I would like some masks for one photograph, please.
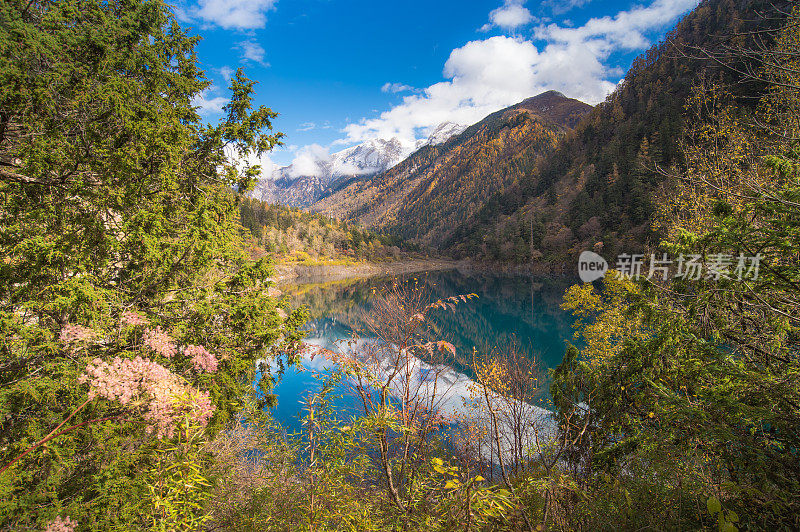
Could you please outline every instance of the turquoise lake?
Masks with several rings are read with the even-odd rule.
[[[441,339],[453,343],[458,354],[470,356],[474,348],[484,352],[494,349],[504,349],[513,344],[528,356],[536,359],[543,372],[558,365],[562,359],[567,342],[573,339],[572,316],[559,307],[565,290],[571,283],[565,280],[523,276],[499,275],[453,270],[408,275],[397,278],[402,282],[417,282],[432,300],[474,292],[478,297],[457,306],[456,312],[440,310],[434,317]],[[362,330],[364,312],[368,312],[373,295],[391,284],[393,277],[288,285],[279,287],[289,297],[294,307],[305,306],[309,309],[311,318],[305,327],[308,343],[334,350],[341,341],[352,337],[354,331]],[[299,430],[302,413],[302,401],[322,387],[321,379],[330,371],[322,363],[305,360],[303,369],[292,367],[286,369],[274,391],[279,402],[272,410],[274,417],[289,432]],[[334,404],[339,417],[346,418],[359,412],[357,401],[342,388],[335,393]],[[470,367],[453,362],[453,369],[468,377],[472,377]],[[541,406],[547,407],[547,393],[544,385]]]

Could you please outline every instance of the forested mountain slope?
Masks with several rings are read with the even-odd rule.
[[[367,181],[355,183],[318,202],[310,209],[346,219],[356,219],[366,225],[393,232],[404,238],[414,238],[426,244],[436,244],[452,235],[463,221],[479,211],[487,198],[519,184],[519,179],[533,170],[538,159],[550,152],[592,106],[550,91],[528,99],[511,107],[496,112],[440,145],[425,146],[391,169]]]
[[[475,213],[467,211],[458,229],[438,244],[457,255],[503,261],[526,262],[532,259],[557,260],[590,248],[601,241],[610,257],[622,250],[633,252],[654,236],[650,231],[654,194],[663,179],[657,169],[681,164],[680,145],[684,136],[685,105],[693,87],[703,79],[736,81],[736,72],[703,58],[704,51],[720,51],[743,43],[748,32],[773,22],[758,15],[769,7],[765,1],[706,0],[682,20],[664,41],[636,59],[620,86],[580,122],[550,155],[521,168],[522,175],[509,181]],[[758,90],[751,85],[741,85],[739,91]]]
[[[399,258],[401,253],[401,245],[404,251],[417,250],[415,246],[404,245],[399,239],[316,213],[308,213],[294,207],[263,202],[243,195],[239,204],[240,223],[247,232],[245,236],[263,252],[269,252],[280,262],[299,262],[309,264],[352,259],[359,260],[377,260]]]

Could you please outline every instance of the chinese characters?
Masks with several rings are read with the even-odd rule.
[[[735,279],[739,281],[745,279],[758,280],[761,255],[750,256],[719,253],[710,255],[705,258],[698,254],[680,255],[672,261],[665,252],[660,256],[653,254],[648,255],[640,254],[622,254],[617,257],[616,270],[622,275],[636,279],[643,277],[652,280],[667,280],[673,271],[673,278],[690,280],[711,279],[717,280],[724,279]]]

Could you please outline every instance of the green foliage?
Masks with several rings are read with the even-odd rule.
[[[666,508],[654,509],[633,521],[638,529],[659,514],[660,527],[681,529],[713,526],[720,529],[797,529],[800,468],[797,460],[800,393],[800,343],[800,273],[798,219],[797,139],[800,126],[797,67],[800,50],[796,11],[787,17],[780,32],[769,36],[775,47],[737,49],[736,53],[759,61],[757,80],[764,83],[756,108],[714,82],[699,84],[690,101],[689,140],[683,148],[687,167],[680,180],[668,183],[660,198],[659,223],[665,236],[662,248],[674,254],[697,254],[709,261],[720,254],[733,257],[729,275],[636,284],[608,275],[601,292],[589,285],[569,289],[565,305],[576,313],[585,345],[580,356],[572,347],[554,376],[553,394],[563,434],[575,441],[568,456],[573,463],[587,464],[577,475],[587,493],[598,493],[602,475],[612,475],[627,488],[648,489]],[[583,507],[593,522],[602,522],[605,505],[625,505],[619,490]],[[737,279],[733,271],[738,255],[760,256],[758,278]]]
[[[511,492],[505,489],[487,485],[485,478],[479,475],[473,477],[461,468],[457,466],[448,466],[439,458],[432,458],[431,463],[434,471],[440,475],[445,482],[442,488],[446,495],[439,501],[437,511],[446,516],[441,525],[444,529],[457,528],[459,524],[465,524],[467,531],[473,526],[481,529],[507,522],[507,517],[514,507],[514,503]]]
[[[203,474],[205,458],[202,447],[204,442],[202,429],[192,425],[191,421],[186,419],[179,431],[177,441],[170,445],[164,446],[157,451],[156,465],[151,471],[148,481],[153,507],[153,525],[152,530],[161,532],[172,531],[190,531],[199,529],[212,517],[206,513],[206,502],[211,496],[210,491],[211,485]]]
[[[287,349],[298,339],[298,333],[278,313],[280,303],[267,296],[270,268],[266,261],[252,262],[245,254],[238,227],[236,190],[245,191],[256,169],[238,167],[226,158],[226,148],[257,153],[272,147],[281,136],[269,132],[272,110],[251,108],[252,83],[239,71],[231,85],[232,97],[224,118],[217,126],[203,125],[191,102],[208,84],[197,66],[193,48],[197,41],[177,25],[166,4],[158,0],[29,2],[19,0],[0,4],[0,237],[0,463],[7,464],[57,426],[85,399],[87,388],[76,380],[91,359],[133,358],[142,344],[141,329],[118,326],[123,311],[136,310],[182,344],[203,345],[219,358],[219,371],[213,375],[196,371],[186,357],[153,357],[196,387],[208,391],[217,410],[210,426],[211,433],[231,420],[253,379],[256,359],[275,356],[277,346]],[[0,476],[0,528],[41,527],[57,514],[70,516],[90,529],[144,528],[150,500],[146,474],[157,464],[156,442],[139,424],[111,421],[88,424],[33,451]],[[122,414],[118,404],[95,401],[75,415],[74,424]],[[71,324],[93,331],[94,342],[66,345],[58,339]]]
[[[404,521],[410,530],[487,530],[510,529],[508,516],[517,504],[508,490],[494,486],[483,478],[436,456],[423,460],[415,455],[411,460],[420,460],[408,493],[408,511],[401,513],[383,489],[384,474],[376,457],[379,441],[375,435],[388,428],[399,434],[403,429],[396,419],[375,414],[357,417],[344,421],[336,418],[330,406],[333,388],[340,376],[324,381],[322,391],[307,399],[302,434],[287,435],[262,411],[252,409],[239,423],[228,432],[220,434],[209,446],[216,459],[216,493],[212,503],[216,511],[210,523],[226,530],[396,530]],[[219,452],[232,447],[236,450],[231,453]]]

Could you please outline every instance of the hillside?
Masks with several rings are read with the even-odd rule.
[[[520,176],[483,204],[477,212],[469,212],[457,229],[439,245],[460,257],[475,257],[496,261],[526,262],[538,258],[560,263],[568,256],[602,243],[607,255],[613,256],[622,251],[632,252],[658,237],[650,230],[655,194],[663,178],[657,169],[681,164],[680,146],[684,139],[685,106],[692,89],[701,79],[736,81],[737,72],[719,67],[716,63],[692,57],[703,55],[697,50],[724,50],[742,43],[742,33],[756,29],[754,21],[769,24],[757,15],[768,3],[731,0],[707,0],[683,19],[664,41],[636,59],[621,85],[576,126],[574,134],[565,137],[556,150],[533,165],[522,168]],[[739,91],[757,90],[753,86],[739,85]]]
[[[312,210],[347,219],[357,219],[362,223],[431,245],[449,238],[462,222],[479,211],[488,197],[517,185],[519,177],[534,167],[538,159],[551,151],[591,107],[554,91],[550,91],[528,99],[520,103],[492,114],[442,144],[425,146],[391,169],[368,180],[352,184],[313,205]]]
[[[690,13],[659,43],[636,59],[620,86],[595,108],[551,91],[495,113],[439,146],[425,146],[387,171],[348,185],[316,202],[309,209],[351,220],[444,250],[458,257],[520,264],[534,260],[561,264],[574,254],[600,245],[611,257],[622,250],[635,251],[659,237],[650,229],[655,195],[664,175],[659,170],[680,166],[687,98],[700,79],[735,82],[738,74],[702,57],[700,50],[717,50],[743,44],[748,32],[772,23],[757,15],[770,6],[764,1],[706,0]],[[736,89],[745,92],[759,89],[745,84]]]
[[[417,250],[415,246],[404,245],[399,239],[319,214],[305,212],[297,208],[263,202],[254,198],[241,197],[239,207],[240,223],[247,232],[248,239],[256,248],[256,254],[266,252],[272,254],[278,262],[285,264],[296,263],[310,265],[344,263],[363,260],[376,261],[401,258],[401,245],[404,251]]]

